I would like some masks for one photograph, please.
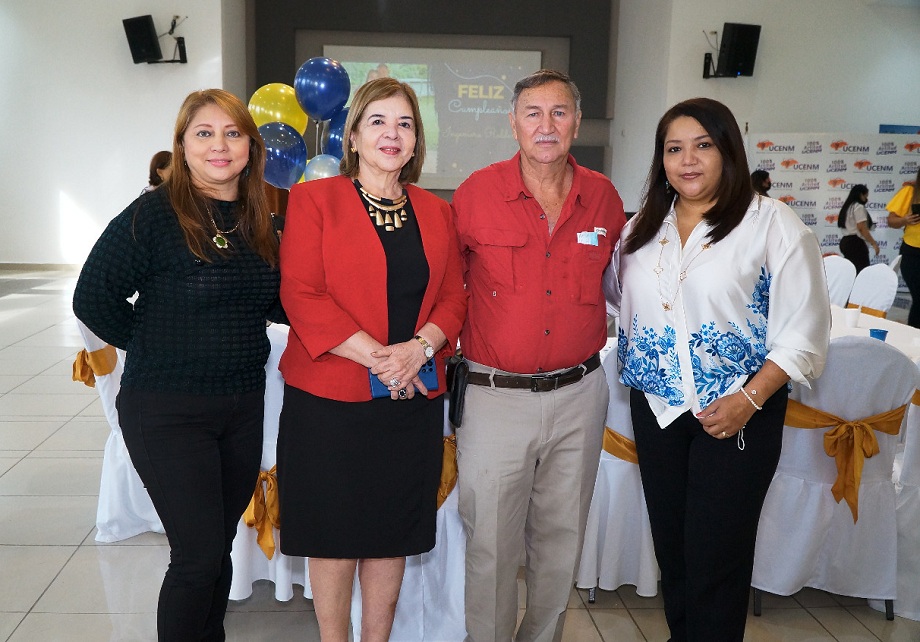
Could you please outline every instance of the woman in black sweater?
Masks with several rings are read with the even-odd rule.
[[[102,340],[126,351],[126,363],[116,406],[127,449],[161,519],[171,547],[170,562],[159,595],[158,632],[159,640],[224,640],[223,623],[231,582],[230,551],[238,520],[248,504],[257,480],[261,457],[265,366],[270,347],[265,330],[266,320],[285,320],[279,301],[278,246],[262,183],[266,148],[245,105],[230,93],[215,89],[190,93],[179,111],[173,145],[173,171],[161,188],[141,196],[108,225],[84,264],[74,295],[74,314]],[[139,293],[133,307],[126,299]]]

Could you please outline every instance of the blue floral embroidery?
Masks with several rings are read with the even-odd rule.
[[[676,336],[674,328],[666,326],[660,335],[652,328],[643,327],[640,332],[637,315],[632,320],[631,341],[621,327],[618,334],[618,359],[621,371],[621,382],[626,385],[666,399],[669,405],[678,406],[684,404],[684,395],[680,386],[681,382],[680,368],[675,346]]]
[[[717,328],[714,321],[703,325],[698,332],[690,333],[691,364],[701,406],[705,407],[721,396],[739,376],[758,371],[767,356],[766,337],[771,277],[763,266],[747,308],[753,314],[743,322],[745,327],[733,322],[728,323],[728,329]],[[662,398],[671,406],[681,406],[685,401],[676,346],[676,334],[674,328],[666,325],[659,335],[655,328],[639,327],[637,315],[632,320],[630,337],[621,328],[618,334],[618,357],[622,383]]]
[[[746,329],[731,321],[727,330],[717,330],[715,322],[704,324],[698,332],[691,334],[690,344],[694,378],[701,407],[705,407],[724,394],[738,376],[754,372],[761,368],[767,353],[766,343],[767,319],[769,308],[769,289],[771,278],[762,266],[760,276],[752,294],[752,302],[745,307],[753,313],[753,318],[745,319]],[[701,357],[702,354],[708,355],[705,365]]]

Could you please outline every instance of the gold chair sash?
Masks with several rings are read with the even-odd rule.
[[[605,431],[603,441],[603,450],[615,457],[634,464],[639,464],[634,441],[628,439],[615,431],[609,427],[605,427]]]
[[[785,420],[785,424],[792,427],[810,429],[831,427],[824,435],[824,448],[827,455],[835,458],[838,475],[832,487],[832,493],[837,503],[845,499],[850,508],[855,523],[858,519],[858,493],[864,460],[879,453],[878,442],[873,430],[895,436],[899,431],[907,405],[861,419],[849,421],[793,400],[789,399]]]
[[[84,349],[77,353],[73,366],[73,372],[72,377],[73,381],[79,381],[90,387],[95,387],[95,376],[104,376],[113,372],[117,363],[117,354],[115,348],[106,344],[103,348],[90,352]]]
[[[443,451],[441,477],[438,491],[437,504],[438,510],[450,494],[456,485],[458,476],[458,470],[456,456],[457,449],[456,444],[456,435],[452,435],[443,437]]]
[[[886,318],[888,314],[884,311],[866,306],[862,306],[855,304],[851,303],[847,303],[846,307],[851,309],[855,308],[859,308],[861,313],[864,313],[873,316],[881,318]]]
[[[274,465],[269,471],[260,471],[259,478],[249,505],[243,515],[243,519],[247,526],[257,528],[257,542],[267,559],[272,560],[275,548],[273,529],[280,527],[279,497],[278,497],[276,469]]]

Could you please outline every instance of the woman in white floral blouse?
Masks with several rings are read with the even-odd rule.
[[[637,215],[625,226],[606,286],[609,302],[620,314],[618,349],[621,382],[631,387],[631,412],[641,473],[661,575],[665,612],[673,641],[743,640],[759,513],[779,458],[789,380],[804,383],[822,373],[829,339],[830,307],[820,248],[814,235],[784,203],[753,193],[741,135],[733,114],[718,101],[698,97],[673,106],[658,123],[647,194]]]

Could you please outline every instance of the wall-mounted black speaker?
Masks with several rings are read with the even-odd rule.
[[[715,77],[724,77],[752,76],[754,68],[761,27],[760,25],[754,25],[735,23],[724,23],[722,38]]]
[[[151,14],[122,20],[133,60],[135,64],[162,60],[162,53]]]

